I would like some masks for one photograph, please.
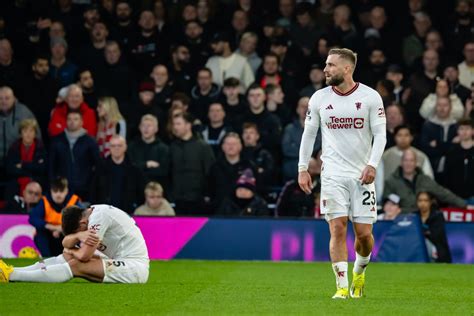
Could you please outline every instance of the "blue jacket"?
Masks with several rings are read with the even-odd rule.
[[[82,191],[88,191],[97,165],[99,161],[99,149],[95,139],[86,134],[79,137],[71,150],[68,140],[64,132],[52,139],[50,147],[49,164],[49,178],[53,179],[59,176],[66,177],[69,182],[69,188],[74,192],[78,193]]]

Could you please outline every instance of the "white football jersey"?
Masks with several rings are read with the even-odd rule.
[[[91,206],[92,212],[89,218],[88,229],[96,232],[100,238],[100,243],[97,249],[111,259],[124,259],[128,258],[143,259],[148,259],[148,253],[144,238],[139,228],[137,227],[133,218],[123,211],[110,205],[102,204]]]
[[[305,125],[316,126],[318,121],[322,135],[322,153],[321,158],[323,162],[322,175],[332,175],[359,178],[367,165],[371,152],[373,137],[371,127],[380,124],[386,124],[385,112],[382,99],[376,90],[357,82],[353,89],[344,94],[341,93],[331,86],[316,91],[310,99]]]

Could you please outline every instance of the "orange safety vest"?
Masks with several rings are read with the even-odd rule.
[[[62,223],[62,216],[61,212],[58,213],[51,205],[47,198],[44,195],[42,198],[44,203],[45,215],[44,220],[48,223],[54,225],[61,225]],[[75,205],[79,198],[77,195],[73,194],[68,202],[66,206],[67,207],[74,205]]]

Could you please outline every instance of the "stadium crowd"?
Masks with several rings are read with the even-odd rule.
[[[388,220],[395,214],[426,210],[419,205],[420,192],[444,205],[469,208],[474,202],[473,97],[474,93],[474,6],[470,0],[446,1],[411,0],[405,1],[301,1],[203,0],[189,1],[153,0],[130,1],[116,0],[14,0],[0,3],[0,157],[1,183],[4,196],[3,213],[31,213],[32,225],[58,235],[55,215],[63,206],[78,203],[109,203],[135,215],[186,215],[319,217],[320,141],[316,143],[308,171],[314,178],[312,195],[303,194],[296,181],[299,146],[309,98],[317,90],[325,87],[324,67],[327,54],[331,47],[347,47],[359,53],[355,79],[376,89],[383,98],[387,121],[387,147],[377,171],[377,193]]]

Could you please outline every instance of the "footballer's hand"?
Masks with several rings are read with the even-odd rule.
[[[78,237],[81,242],[82,243],[91,246],[96,246],[99,242],[99,238],[97,234],[93,231],[88,230],[86,231],[85,231],[78,233]]]
[[[312,180],[310,174],[307,172],[309,171],[300,171],[298,174],[298,183],[301,189],[307,194],[311,194],[312,188]]]
[[[366,184],[370,184],[374,182],[376,172],[375,168],[373,166],[367,165],[363,171],[362,174],[359,179],[363,185]]]

